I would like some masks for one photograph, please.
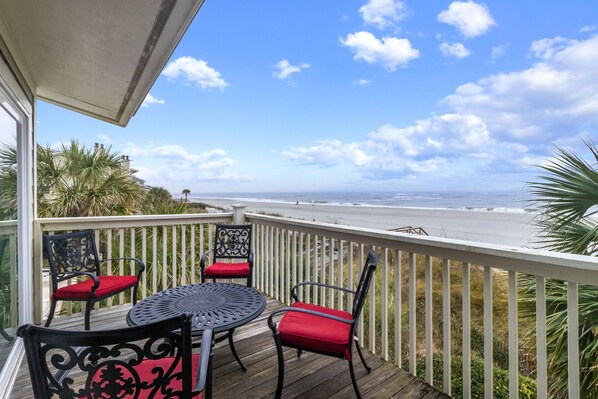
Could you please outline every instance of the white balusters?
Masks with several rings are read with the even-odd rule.
[[[470,274],[470,266],[468,262],[463,262],[462,273],[462,292],[463,302],[462,306],[463,318],[462,322],[464,327],[462,329],[463,333],[462,341],[463,339],[463,399],[471,399],[471,297]]]
[[[513,271],[508,271],[508,308],[509,342],[509,399],[518,399],[518,369],[519,365],[518,356],[518,315],[517,292],[517,274]]]
[[[443,308],[443,390],[447,395],[451,396],[451,380],[452,382],[451,363],[452,359],[451,352],[451,265],[450,260],[445,258],[442,262],[443,271],[442,274],[442,286]]]
[[[567,306],[568,327],[567,331],[568,357],[568,393],[570,399],[580,399],[580,379],[579,375],[580,371],[579,364],[579,312],[578,283],[568,281],[567,286],[568,301]]]
[[[416,364],[417,360],[416,351],[416,298],[416,255],[413,253],[409,253],[409,326],[409,372],[414,375],[417,375],[416,370]]]
[[[546,286],[544,277],[536,276],[536,337],[537,359],[537,399],[548,399],[548,394],[547,360],[546,327]]]
[[[494,397],[493,388],[493,334],[493,289],[492,268],[488,267],[484,267],[484,328],[484,395],[485,399],[491,399]]]
[[[425,328],[425,346],[426,350],[425,367],[426,368],[425,379],[429,384],[433,385],[433,351],[432,310],[432,258],[426,255],[425,260]]]

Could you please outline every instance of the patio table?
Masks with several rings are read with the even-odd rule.
[[[232,353],[244,372],[246,369],[236,353],[232,338],[235,329],[250,322],[259,316],[265,308],[266,304],[265,298],[255,289],[239,284],[238,283],[204,283],[174,287],[154,294],[140,301],[132,307],[127,316],[127,324],[132,325],[137,325],[149,323],[185,313],[189,314],[192,318],[192,335],[197,336],[202,335],[203,331],[208,328],[212,329],[215,333],[227,331],[227,335],[217,338],[216,342],[228,338]]]

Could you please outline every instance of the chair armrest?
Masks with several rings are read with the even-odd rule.
[[[250,249],[248,257],[248,261],[250,268],[253,268],[254,256],[252,249],[251,251]]]
[[[206,388],[206,384],[209,383],[208,379],[210,376],[212,347],[213,343],[213,329],[208,329],[203,332],[201,341],[200,352],[200,356],[198,366],[198,371],[194,389],[193,390],[194,393],[201,392]]]
[[[332,315],[324,313],[313,311],[313,310],[294,307],[284,307],[276,310],[271,313],[268,319],[268,326],[273,332],[277,332],[277,325],[273,321],[273,317],[277,314],[289,312],[296,312],[308,314],[329,319],[348,324],[351,324],[355,321],[352,319],[347,319]]]
[[[92,292],[96,292],[94,291],[99,287],[100,283],[99,279],[95,273],[80,271],[73,271],[71,272],[62,274],[67,278],[62,279],[64,280],[69,279],[75,277],[84,276],[93,280],[94,284],[92,288]]]
[[[118,258],[112,258],[104,260],[102,261],[105,262],[117,260],[129,260],[134,261],[139,268],[138,275],[139,278],[145,269],[145,264],[140,259],[132,257],[120,257]]]
[[[291,288],[291,294],[294,300],[297,301],[298,297],[296,292],[296,288],[306,285],[316,285],[314,286],[329,288],[334,289],[340,291],[346,292],[351,294],[355,294],[355,291],[341,287],[336,286],[323,283],[314,282],[310,282],[308,281],[306,282],[302,282],[297,284]]]

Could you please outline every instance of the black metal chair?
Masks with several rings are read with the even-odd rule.
[[[45,326],[49,327],[54,315],[56,305],[58,300],[69,301],[86,301],[85,320],[85,329],[90,330],[90,314],[94,304],[99,301],[129,289],[133,287],[132,302],[136,305],[138,284],[145,267],[142,261],[136,258],[125,257],[102,260],[104,262],[111,260],[127,260],[134,261],[138,268],[137,274],[121,276],[117,275],[100,275],[100,260],[93,234],[93,230],[84,230],[76,232],[43,236],[44,247],[48,258],[52,283],[51,307]],[[82,277],[85,279],[72,285],[59,286],[60,282]]]
[[[252,225],[235,225],[217,224],[214,242],[212,250],[203,253],[200,260],[201,280],[202,284],[208,278],[214,281],[217,279],[225,279],[242,278],[246,279],[247,286],[252,287],[253,257],[253,253],[251,249],[251,245]],[[210,253],[212,253],[212,264],[206,268],[206,261]],[[244,262],[238,262],[238,260],[244,260]]]
[[[321,283],[311,282],[303,282],[296,285],[291,289],[294,302],[292,306],[279,309],[271,313],[268,319],[268,325],[272,331],[277,350],[278,360],[278,380],[275,398],[281,398],[284,381],[284,367],[283,346],[296,348],[298,358],[303,351],[308,351],[344,359],[348,361],[353,386],[357,397],[361,398],[354,371],[352,357],[352,349],[354,345],[365,368],[369,373],[371,369],[366,363],[355,335],[355,330],[379,259],[373,250],[368,254],[356,291]],[[296,289],[305,285],[311,285],[330,288],[354,295],[352,313],[311,304],[299,302]],[[285,314],[277,324],[273,319],[274,316],[281,313]]]
[[[201,282],[205,284],[206,278],[212,279],[214,282],[218,279],[222,279],[245,278],[248,287],[252,287],[253,255],[251,248],[252,225],[239,225],[217,224],[213,246],[212,250],[204,252],[200,259]],[[215,341],[218,342],[228,339],[230,349],[234,357],[244,372],[247,370],[237,353],[234,345],[233,336],[235,329],[231,329],[223,335],[219,336]],[[212,264],[208,267],[206,267],[207,258],[212,253]],[[244,260],[244,262],[239,262],[236,260]]]
[[[202,398],[211,399],[212,358],[212,330],[203,331],[200,354],[192,354],[191,318],[187,315],[182,315],[155,323],[113,330],[83,331],[67,331],[29,325],[20,326],[16,335],[23,337],[33,392],[36,399],[45,399],[54,396],[62,398]]]

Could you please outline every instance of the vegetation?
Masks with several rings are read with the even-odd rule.
[[[598,242],[598,223],[594,217],[598,209],[598,149],[591,141],[584,141],[591,154],[592,163],[565,149],[557,148],[555,157],[545,166],[540,166],[545,173],[529,184],[542,217],[537,222],[542,231],[542,246],[547,249],[562,252],[595,256]],[[552,397],[567,397],[567,285],[564,281],[547,280],[546,285],[548,370],[550,377],[548,394]],[[598,398],[598,300],[598,287],[579,284],[579,334],[581,386],[581,397],[592,399]],[[531,325],[535,325],[536,285],[534,276],[521,276],[520,281],[521,310]],[[530,342],[534,341],[533,330],[528,332]]]
[[[192,192],[188,189],[184,189],[182,192],[182,194],[183,194],[185,198],[184,199],[184,203],[187,204],[188,200],[188,195]]]
[[[16,194],[17,192],[17,155],[16,146],[6,146],[0,152],[0,187],[2,188],[0,191],[0,220],[4,220],[11,219],[16,220],[17,204],[18,199]]]
[[[37,155],[38,191],[38,216],[43,217],[66,217],[112,215],[128,215],[137,213],[137,207],[142,197],[142,188],[121,165],[121,158],[115,153],[111,153],[109,148],[86,148],[73,139],[69,145],[63,144],[61,151],[57,153],[46,147],[38,146]]]
[[[471,360],[471,398],[484,398],[484,361],[482,357],[474,355]],[[463,359],[460,355],[452,358],[451,363],[451,397],[455,399],[459,399],[463,398]],[[508,370],[496,367],[493,370],[493,398],[498,399],[509,399],[509,375]],[[519,387],[518,398],[523,399],[535,399],[537,396],[537,390],[536,383],[533,379],[523,376],[519,376]],[[443,359],[439,356],[434,356],[433,360],[434,364],[434,378],[433,385],[439,389],[443,389]],[[422,358],[417,365],[418,375],[425,375],[425,362]]]

